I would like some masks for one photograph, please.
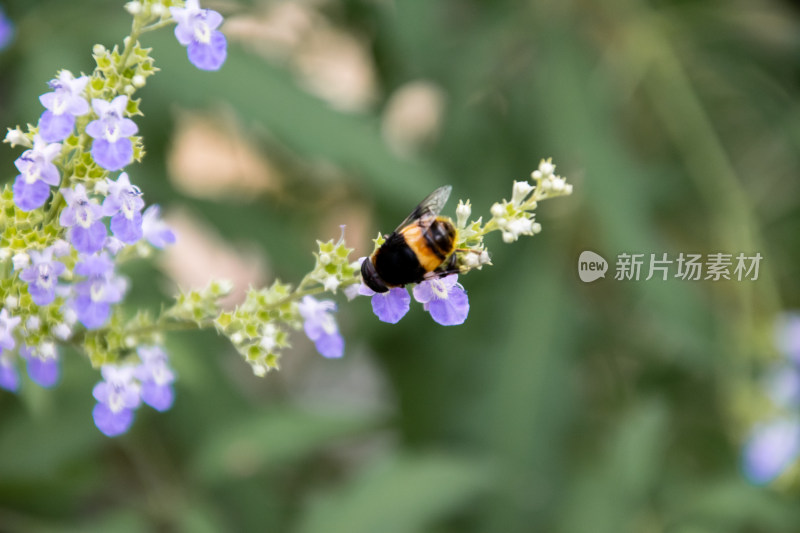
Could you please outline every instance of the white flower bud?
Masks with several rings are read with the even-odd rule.
[[[4,141],[10,144],[12,148],[18,145],[26,147],[30,149],[33,145],[30,139],[20,130],[18,128],[12,129],[9,128]]]
[[[537,234],[541,232],[542,228],[540,223],[533,223],[532,228],[531,227],[532,231],[533,234]]]
[[[67,324],[63,323],[60,323],[55,326],[51,328],[52,334],[57,338],[61,340],[67,340],[71,336],[72,332],[71,328]]]
[[[573,186],[570,184],[565,184],[564,191],[562,192],[566,195],[571,195],[573,191]]]
[[[151,11],[152,15],[160,17],[162,17],[167,13],[167,9],[166,8],[163,4],[159,3],[154,3],[151,7]]]
[[[321,252],[319,255],[319,263],[324,266],[330,264],[331,260],[331,255],[327,252]]]
[[[56,345],[52,342],[47,341],[42,343],[37,347],[37,351],[39,355],[46,359],[53,359],[57,357]]]
[[[3,247],[5,248],[0,248],[0,261],[5,261],[12,257],[12,250],[7,247]]]
[[[480,253],[480,255],[479,259],[481,264],[490,264],[490,258],[489,253],[485,250]]]
[[[126,347],[131,348],[135,347],[137,343],[137,342],[136,338],[132,335],[128,335],[130,336],[125,337],[124,342]]]
[[[550,160],[542,160],[539,166],[539,170],[542,174],[546,176],[548,175],[552,175],[555,169],[555,167]]]
[[[505,243],[510,243],[516,241],[517,239],[516,235],[512,233],[507,231],[503,231],[502,234],[502,238]]]
[[[146,81],[145,77],[139,74],[133,76],[131,82],[134,87],[139,88],[144,87],[146,83]]]
[[[142,12],[142,4],[138,1],[132,1],[125,4],[125,8],[131,15],[135,16]]]
[[[336,292],[336,290],[341,283],[341,281],[334,275],[329,275],[323,282],[323,286],[326,291]]]
[[[4,307],[9,310],[13,310],[14,309],[18,306],[19,302],[17,297],[11,296],[7,296],[4,301]]]
[[[132,85],[126,85],[125,87],[124,85],[123,92],[126,94],[130,96],[131,95],[135,92],[136,88]]]
[[[243,337],[241,333],[239,332],[235,332],[237,333],[232,334],[230,338],[231,342],[235,345],[240,345],[243,341]]]
[[[533,186],[526,181],[514,181],[512,193],[512,203],[517,206],[519,206],[533,189]]]
[[[259,344],[266,352],[273,352],[277,346],[276,339],[274,335],[265,335],[261,340]]]
[[[537,181],[541,180],[543,176],[541,171],[537,170],[536,170],[531,173],[531,177],[535,180]]]
[[[77,315],[74,310],[71,309],[71,307],[67,307],[64,309],[63,318],[64,322],[69,326],[73,326],[77,321]]]
[[[564,190],[565,186],[565,182],[563,178],[559,177],[554,177],[552,180],[552,189],[557,192],[561,192]]]
[[[14,270],[19,270],[23,269],[28,266],[30,261],[30,257],[24,252],[19,252],[12,257],[13,267],[14,265]]]
[[[31,315],[26,322],[26,329],[31,332],[35,332],[39,330],[41,323],[40,319],[38,315]]]
[[[457,222],[457,226],[462,228],[465,227],[471,215],[471,206],[469,200],[468,199],[466,203],[460,200],[456,210]]]
[[[505,209],[502,205],[498,203],[494,203],[491,208],[490,211],[492,215],[496,218],[502,217],[505,213]]]
[[[94,55],[97,56],[103,55],[106,51],[106,48],[101,44],[95,44],[92,50]]]
[[[473,253],[467,253],[463,258],[463,266],[471,270],[479,267],[480,265],[479,254]]]
[[[100,195],[107,196],[109,189],[109,185],[107,177],[106,179],[95,182],[93,189],[95,193]]]
[[[216,286],[215,288],[216,292],[222,295],[226,295],[230,293],[234,288],[234,284],[231,280],[227,279],[219,279],[214,282]]]
[[[532,227],[533,221],[527,218],[521,218],[513,221],[509,226],[509,231],[515,234],[515,236],[522,235],[528,235],[532,234]]]
[[[252,362],[251,364],[253,371],[254,375],[258,377],[264,377],[268,370],[268,366],[262,362]]]

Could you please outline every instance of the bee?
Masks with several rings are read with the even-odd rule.
[[[425,198],[391,234],[386,237],[385,241],[371,256],[364,260],[361,266],[362,278],[366,285],[374,291],[380,293],[386,292],[393,287],[400,287],[410,283],[418,283],[427,279],[445,276],[457,272],[454,253],[457,234],[456,228],[450,219],[439,215],[450,195],[452,187],[448,185],[437,189]]]

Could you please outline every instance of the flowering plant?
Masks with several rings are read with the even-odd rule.
[[[222,68],[227,54],[226,38],[218,29],[223,20],[219,13],[199,6],[197,0],[131,1],[125,6],[133,16],[133,26],[121,49],[96,45],[93,50],[96,67],[90,76],[61,70],[40,99],[45,108],[36,125],[8,130],[5,142],[26,148],[15,162],[19,175],[0,193],[0,261],[4,267],[0,290],[0,387],[14,391],[21,385],[17,364],[24,360],[32,381],[47,388],[58,382],[60,345],[71,344],[83,351],[103,378],[91,391],[97,402],[93,411],[95,425],[108,436],[120,435],[131,427],[136,409],[143,403],[163,412],[173,404],[175,375],[162,344],[166,331],[210,328],[227,337],[259,377],[276,368],[282,350],[289,346],[289,330],[302,328],[323,357],[341,358],[346,348],[334,317],[336,302],[314,296],[342,289],[350,300],[360,295],[370,295],[373,310],[380,320],[396,324],[409,310],[411,297],[404,286],[376,295],[361,282],[360,265],[343,239],[318,242],[313,269],[295,286],[275,280],[269,287],[249,289],[243,303],[231,310],[223,309],[219,301],[233,289],[225,280],[214,281],[204,288],[179,292],[173,304],[155,316],[144,311],[127,320],[120,307],[130,286],[116,267],[173,243],[177,237],[161,219],[158,205],[146,205],[144,193],[133,183],[136,173],[123,170],[144,157],[144,145],[133,117],[142,115],[136,93],[157,70],[149,50],[138,42],[144,33],[174,24],[177,41],[186,48],[189,61],[203,71]],[[532,174],[533,182],[514,182],[511,199],[493,204],[489,221],[471,220],[471,202],[460,202],[456,210],[457,241],[453,263],[461,275],[491,263],[483,237],[498,230],[506,243],[542,231],[532,214],[540,200],[572,193],[548,159]],[[456,273],[446,277],[427,279],[412,287],[413,296],[439,325],[456,325],[465,322],[469,311],[468,297]],[[377,248],[385,241],[381,235],[374,241]]]

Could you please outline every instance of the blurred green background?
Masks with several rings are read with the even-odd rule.
[[[173,334],[165,341],[179,377],[175,407],[164,414],[141,408],[130,434],[108,440],[93,426],[91,386],[100,378],[78,352],[63,351],[63,379],[55,390],[41,390],[27,380],[20,395],[0,394],[0,531],[257,531],[314,533],[410,532],[707,533],[800,531],[797,485],[788,480],[769,488],[752,487],[740,474],[740,445],[749,428],[763,413],[754,382],[761,364],[775,356],[770,337],[776,312],[800,306],[800,106],[800,12],[792,2],[685,0],[527,1],[491,0],[322,0],[302,2],[206,2],[227,17],[229,60],[217,74],[192,67],[169,29],[142,36],[162,70],[139,93],[145,115],[137,119],[147,152],[144,162],[127,169],[150,203],[159,203],[190,242],[170,257],[125,268],[133,286],[126,305],[157,310],[178,283],[202,282],[203,275],[241,273],[236,283],[297,282],[312,265],[316,239],[337,238],[344,222],[348,241],[364,256],[378,231],[390,231],[426,193],[447,182],[455,187],[447,213],[453,215],[456,198],[469,198],[479,216],[549,155],[575,188],[575,195],[539,205],[542,234],[507,246],[494,234],[487,241],[495,265],[462,278],[472,309],[465,326],[441,328],[417,305],[397,326],[377,322],[366,299],[340,303],[338,318],[347,343],[343,361],[323,360],[298,332],[277,373],[257,379],[226,342],[212,334]],[[131,22],[120,1],[2,1],[16,28],[15,41],[0,54],[0,125],[35,123],[42,110],[38,97],[59,68],[90,73],[92,45],[120,43]],[[764,258],[757,282],[614,281],[613,260],[620,253],[761,253]],[[612,262],[607,279],[584,285],[577,277],[577,257],[588,248]],[[19,150],[2,145],[0,163],[5,181],[13,179]]]

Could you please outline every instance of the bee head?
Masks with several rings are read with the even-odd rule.
[[[390,290],[378,274],[370,257],[367,257],[362,263],[361,267],[362,277],[363,281],[369,288],[378,293],[383,293]]]

